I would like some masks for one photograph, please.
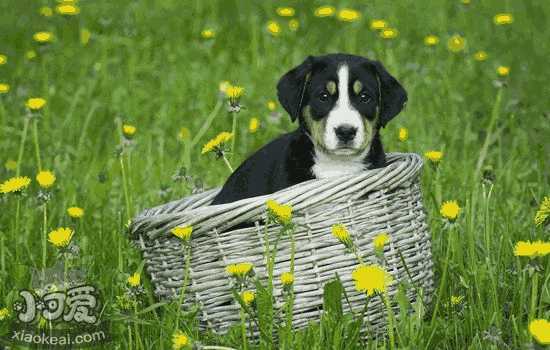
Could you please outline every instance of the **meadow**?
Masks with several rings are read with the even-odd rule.
[[[388,1],[214,1],[186,0],[103,1],[5,0],[0,3],[0,213],[0,334],[4,337],[16,315],[12,307],[20,290],[32,288],[32,273],[67,262],[101,292],[102,318],[110,323],[112,339],[107,349],[163,349],[191,347],[209,349],[277,348],[300,349],[538,349],[550,343],[550,267],[549,252],[550,180],[549,29],[550,3],[542,1],[410,0]],[[239,327],[222,336],[200,331],[194,312],[178,313],[177,303],[159,304],[145,270],[139,250],[131,244],[126,233],[129,220],[143,209],[223,184],[230,172],[225,161],[210,153],[202,154],[203,146],[221,132],[234,132],[225,157],[233,168],[269,140],[296,127],[276,99],[275,86],[280,76],[309,56],[335,52],[352,53],[379,60],[407,89],[410,98],[404,111],[381,132],[386,152],[417,152],[426,159],[421,181],[432,237],[436,290],[432,304],[407,315],[394,324],[394,337],[362,341],[352,335],[355,323],[349,315],[310,325],[307,329],[279,333],[279,343],[243,341]],[[243,87],[240,113],[227,112],[227,85]],[[450,220],[440,208],[449,200],[460,208]],[[52,237],[50,232],[67,227],[74,233],[64,241],[63,231]],[[173,335],[184,335],[189,345],[175,345]],[[29,177],[16,183],[7,180],[20,176]]]

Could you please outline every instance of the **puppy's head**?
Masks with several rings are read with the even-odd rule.
[[[359,56],[340,54],[331,54],[317,57],[310,56],[301,64],[288,72],[281,78],[277,86],[279,100],[293,121],[299,119],[300,124],[306,129],[315,145],[326,153],[337,156],[349,156],[359,154],[369,149],[373,138],[379,128],[384,126],[401,111],[407,99],[406,92],[396,79],[387,72],[380,62],[367,59]]]

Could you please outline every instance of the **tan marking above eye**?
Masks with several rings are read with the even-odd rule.
[[[329,81],[326,86],[327,90],[328,90],[329,94],[334,95],[336,92],[336,83],[333,81]]]
[[[353,85],[353,90],[356,95],[357,95],[361,92],[362,88],[362,83],[358,80],[356,80]]]

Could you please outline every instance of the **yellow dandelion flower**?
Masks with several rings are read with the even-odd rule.
[[[9,310],[5,307],[0,309],[0,321],[2,321],[6,319],[10,314]]]
[[[56,12],[61,15],[73,16],[78,14],[81,12],[80,11],[79,7],[73,4],[67,3],[62,3],[56,6]]]
[[[68,246],[71,240],[74,233],[74,231],[70,228],[64,227],[62,227],[52,231],[48,234],[48,241],[54,245],[54,246],[59,248]]]
[[[220,92],[224,93],[225,94],[227,90],[231,85],[228,81],[221,81],[218,86]]]
[[[519,241],[515,244],[514,251],[514,255],[520,257],[528,257],[532,258],[537,257],[542,257],[550,253],[550,242],[544,242],[539,240],[534,242],[526,241]]]
[[[79,207],[73,206],[74,207],[69,207],[67,210],[68,215],[72,218],[82,218],[84,214],[84,210],[83,209]]]
[[[27,52],[26,50],[25,56],[27,60],[31,60],[35,58],[36,58],[37,54],[36,55],[36,51],[32,50],[28,50]]]
[[[545,196],[542,202],[541,203],[539,208],[535,215],[534,222],[536,226],[540,226],[544,224],[550,216],[550,196]]]
[[[253,118],[250,119],[249,124],[249,131],[250,133],[254,133],[258,130],[260,123],[258,118],[253,117]]]
[[[36,111],[40,110],[41,109],[45,106],[47,102],[44,98],[37,97],[35,98],[29,98],[26,102],[26,106],[29,110]]]
[[[200,34],[203,39],[212,39],[216,36],[216,32],[212,29],[205,29],[201,31],[201,34]]]
[[[469,5],[471,2],[471,0],[461,0],[461,3],[465,5]]]
[[[81,45],[86,46],[89,42],[91,37],[91,33],[89,29],[85,28],[80,29],[80,33],[79,37]]]
[[[276,10],[276,12],[279,16],[284,17],[291,17],[295,15],[295,9],[291,7],[278,7]]]
[[[176,227],[171,230],[171,233],[177,237],[181,239],[186,241],[190,239],[192,234],[193,228],[192,226],[185,226],[183,227]]]
[[[52,42],[54,37],[52,33],[50,32],[45,31],[41,31],[33,34],[33,38],[36,42],[41,43],[47,43]]]
[[[220,150],[225,143],[230,140],[233,136],[233,134],[228,132],[221,132],[221,133],[217,135],[217,136],[206,143],[203,147],[201,154],[205,154],[216,150]]]
[[[40,187],[44,188],[48,188],[52,186],[55,182],[56,181],[56,177],[54,173],[50,171],[41,171],[36,175],[36,179],[40,186]]]
[[[30,184],[31,180],[29,177],[24,176],[20,176],[18,177],[14,177],[7,180],[1,184],[0,185],[0,193],[6,194],[9,193],[19,192],[25,189]]]
[[[352,272],[352,278],[355,283],[355,287],[357,291],[365,292],[369,296],[380,293],[385,293],[389,285],[393,280],[392,276],[383,268],[378,265],[361,265]]]
[[[506,66],[501,66],[497,67],[497,74],[502,77],[508,76],[510,72],[510,67]]]
[[[336,11],[335,7],[331,6],[321,6],[317,8],[316,8],[314,12],[314,16],[322,18],[323,17],[327,17],[334,16],[334,15]]]
[[[246,305],[250,305],[255,299],[255,294],[254,292],[249,290],[244,290],[246,291],[241,292],[241,297],[243,301]]]
[[[274,218],[278,222],[283,225],[286,225],[290,223],[292,218],[292,205],[282,205],[271,199],[266,201],[266,205],[269,212]]]
[[[466,45],[466,39],[463,37],[457,34],[455,34],[448,39],[447,46],[450,51],[454,53],[457,53],[463,51]]]
[[[331,228],[331,232],[333,236],[337,238],[340,242],[347,246],[351,245],[351,239],[350,234],[348,230],[345,225],[341,224],[333,224]]]
[[[451,221],[452,221],[456,220],[461,210],[456,200],[452,200],[450,201],[445,201],[442,205],[440,209],[440,214],[445,218]]]
[[[10,89],[10,85],[6,83],[0,83],[0,94],[4,94],[8,93]]]
[[[227,266],[226,268],[226,272],[230,275],[236,277],[243,277],[249,274],[252,270],[254,266],[252,263],[247,262],[243,262],[243,263],[232,264]]]
[[[381,233],[374,238],[373,243],[375,249],[380,251],[384,249],[385,244],[390,241],[390,236],[386,233]]]
[[[408,140],[409,132],[407,128],[399,128],[398,133],[398,139],[403,142],[404,142]]]
[[[450,299],[451,305],[456,305],[454,306],[461,304],[464,299],[464,296],[458,295],[460,296],[452,295]]]
[[[140,285],[141,277],[140,273],[136,272],[134,274],[130,275],[127,279],[127,283],[132,287],[136,287]]]
[[[227,86],[226,92],[225,90],[226,95],[229,99],[236,100],[240,98],[244,93],[244,88],[240,86],[236,86],[232,85],[228,87]]]
[[[546,345],[550,345],[550,321],[543,319],[535,319],[529,323],[529,332],[535,339],[539,344]]]
[[[280,279],[282,284],[286,286],[292,285],[294,281],[294,275],[290,272],[285,272],[281,274]]]
[[[2,54],[0,54],[0,65],[3,65],[7,63],[8,61],[8,59],[6,55]]]
[[[476,61],[485,61],[488,57],[488,55],[486,51],[480,50],[476,52],[475,52],[473,56]]]
[[[370,23],[370,29],[373,30],[380,30],[385,28],[389,25],[388,24],[385,20],[381,19],[372,19]]]
[[[16,161],[12,159],[8,159],[5,163],[4,165],[6,169],[12,171],[16,170],[17,166],[17,162]]]
[[[344,8],[339,11],[337,17],[340,21],[349,22],[354,22],[360,19],[361,15],[359,11],[352,9],[348,8]]]
[[[431,150],[433,151],[428,151],[424,154],[426,158],[427,158],[434,163],[439,163],[441,160],[443,156],[443,152],[439,151],[435,151]]]
[[[275,21],[269,21],[266,27],[269,33],[274,36],[278,36],[281,32],[281,28],[279,24]]]
[[[137,129],[134,125],[128,124],[123,124],[122,129],[123,135],[130,138],[134,136],[137,130]]]
[[[394,28],[386,28],[379,32],[380,37],[384,39],[393,39],[397,37],[398,35],[398,30]]]
[[[427,35],[424,39],[424,44],[427,46],[434,46],[438,44],[439,42],[439,37],[435,35],[431,34],[429,35]]]
[[[296,31],[299,29],[299,21],[295,19],[291,19],[290,21],[289,19],[288,25],[290,30],[295,32]]]
[[[176,330],[172,336],[172,349],[175,350],[179,350],[191,344],[188,336],[180,330]]]
[[[505,25],[513,23],[514,19],[513,20],[513,15],[510,13],[498,13],[500,14],[496,14],[493,18],[494,23],[497,25]]]
[[[275,101],[271,100],[269,100],[266,105],[267,105],[267,107],[270,111],[274,111],[276,109],[277,105]]]
[[[189,129],[186,127],[181,127],[178,133],[178,138],[183,141],[184,140],[190,139],[191,134]]]
[[[51,17],[53,14],[53,10],[51,8],[47,6],[44,6],[39,9],[40,16],[41,15],[45,17]]]

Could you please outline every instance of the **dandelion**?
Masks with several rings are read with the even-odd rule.
[[[52,231],[48,234],[48,241],[54,245],[54,246],[59,248],[63,248],[68,246],[71,240],[74,233],[74,231],[70,228],[64,227],[62,227]]]
[[[428,158],[431,162],[435,163],[439,163],[441,160],[443,156],[443,152],[439,151],[435,151],[431,150],[433,151],[428,151],[424,154],[426,158]]]
[[[47,43],[52,42],[54,37],[52,33],[50,32],[45,31],[41,31],[33,34],[33,38],[36,42],[41,43]]]
[[[539,208],[535,215],[534,222],[536,226],[542,226],[547,220],[550,216],[550,196],[545,196],[542,202],[541,203]]]
[[[7,63],[8,59],[6,55],[2,54],[0,54],[0,65],[3,65]]]
[[[485,61],[488,57],[488,55],[486,51],[481,50],[476,52],[475,52],[473,56],[476,61]]]
[[[276,10],[276,12],[279,16],[284,17],[291,17],[295,15],[295,9],[291,7],[278,7]]]
[[[537,342],[543,345],[550,345],[550,321],[543,319],[535,319],[529,323],[529,330],[530,334],[534,337]]]
[[[29,98],[26,102],[26,104],[25,104],[28,109],[32,111],[36,111],[40,110],[45,106],[47,102],[44,98],[36,97],[34,98]]]
[[[379,34],[381,38],[386,39],[392,39],[397,37],[398,35],[398,30],[394,28],[385,28]]]
[[[79,40],[80,38],[80,43],[84,46],[85,46],[89,43],[91,36],[91,31],[86,28],[82,28],[80,31]]]
[[[451,305],[455,306],[461,304],[464,299],[464,296],[458,295],[460,296],[452,295],[450,299]]]
[[[254,292],[249,290],[244,290],[246,291],[241,292],[241,297],[245,305],[250,305],[255,299],[255,294]]]
[[[439,42],[439,37],[435,35],[431,34],[429,35],[427,35],[424,39],[424,44],[427,46],[434,46],[438,44]]]
[[[73,16],[78,14],[81,12],[80,11],[79,7],[73,4],[67,3],[62,3],[56,6],[56,12],[61,15],[69,16]]]
[[[189,337],[184,333],[180,330],[176,330],[172,336],[172,349],[175,350],[179,350],[189,345],[190,345]]]
[[[204,145],[202,149],[201,154],[205,154],[213,151],[220,156],[221,155],[223,155],[223,147],[226,142],[230,140],[233,136],[233,134],[228,132],[221,132],[214,138],[209,141]]]
[[[56,179],[56,177],[54,173],[50,171],[41,171],[36,175],[36,179],[40,186],[40,187],[45,188],[45,189],[50,187],[55,183]]]
[[[520,257],[528,257],[532,258],[537,257],[542,257],[550,253],[550,242],[544,242],[539,240],[534,242],[526,241],[520,241],[515,244],[514,251],[514,255]]]
[[[71,218],[75,218],[77,219],[82,218],[84,214],[84,210],[83,209],[79,207],[73,206],[74,207],[70,207],[67,209],[67,213]]]
[[[361,14],[357,11],[353,9],[345,8],[339,11],[337,16],[340,21],[349,22],[354,22],[358,20],[361,16]]]
[[[244,93],[244,88],[240,86],[237,86],[231,85],[225,90],[226,95],[229,99],[230,103],[233,105],[238,104],[240,98]]]
[[[186,127],[181,127],[178,133],[178,136],[179,140],[183,141],[189,139],[191,135],[190,130]]]
[[[137,130],[137,129],[134,125],[128,124],[123,124],[122,129],[123,135],[128,138],[132,138],[135,134]]]
[[[45,17],[51,17],[53,14],[53,10],[51,8],[47,6],[44,6],[39,9],[40,16],[41,15]]]
[[[266,27],[269,33],[274,36],[278,36],[281,32],[281,28],[279,24],[275,21],[269,21]]]
[[[373,265],[361,265],[352,272],[352,278],[355,283],[355,287],[357,291],[365,292],[369,296],[380,293],[385,293],[389,285],[393,280],[392,276],[383,268],[380,266],[375,264]]]
[[[226,94],[227,89],[232,85],[227,81],[221,81],[218,86],[219,90],[221,93]]]
[[[328,17],[334,16],[336,9],[332,6],[319,6],[321,7],[316,8],[314,12],[314,15],[319,18]]]
[[[12,159],[8,159],[5,163],[4,165],[6,169],[12,171],[16,170],[17,166],[17,162],[16,161]]]
[[[275,101],[271,100],[269,100],[266,104],[267,108],[271,111],[274,111],[276,109],[277,105]]]
[[[183,227],[177,227],[173,228],[170,232],[175,236],[185,241],[188,241],[191,237],[191,235],[193,230],[192,226],[185,226]]]
[[[292,217],[292,211],[293,209],[291,205],[282,205],[271,199],[266,201],[266,205],[269,213],[275,221],[283,225],[287,225],[290,224]]]
[[[254,117],[250,119],[249,124],[249,131],[250,133],[254,133],[258,130],[260,123],[258,119]]]
[[[242,263],[232,264],[227,266],[226,268],[226,272],[230,275],[234,277],[238,277],[243,278],[249,274],[252,270],[254,266],[253,265],[253,264],[248,262],[244,262]]]
[[[341,224],[334,224],[336,225],[332,225],[331,230],[332,235],[336,238],[343,244],[347,247],[348,247],[352,244],[350,234],[348,230],[345,225]]]
[[[407,141],[409,133],[407,128],[399,128],[398,135],[398,139],[403,142]]]
[[[493,20],[496,25],[505,25],[513,23],[514,19],[513,20],[513,15],[510,13],[499,13],[494,16]]]
[[[373,30],[380,30],[385,28],[389,25],[388,24],[385,20],[381,19],[375,19],[370,21],[370,29]]]
[[[201,31],[201,34],[200,34],[203,39],[212,39],[216,36],[216,32],[212,29],[205,29]]]
[[[455,221],[457,218],[459,214],[461,209],[458,204],[459,203],[455,200],[450,200],[452,201],[445,201],[442,205],[440,209],[440,214],[445,218],[451,221]]]
[[[0,83],[0,94],[4,94],[8,93],[10,89],[10,85],[6,83]]]
[[[140,285],[141,277],[140,273],[136,272],[134,274],[130,275],[127,279],[127,283],[132,287],[137,287]]]
[[[497,74],[502,77],[505,77],[509,75],[510,71],[510,67],[506,66],[500,66],[498,67],[497,68]]]
[[[0,321],[2,321],[6,319],[9,315],[10,314],[8,309],[5,307],[0,309]]]
[[[469,5],[471,2],[471,0],[461,0],[461,3],[465,5]]]
[[[288,23],[289,29],[294,32],[298,30],[299,26],[299,21],[295,19],[291,19]]]
[[[280,277],[281,283],[285,286],[289,286],[293,284],[294,280],[294,275],[290,272],[283,272]]]
[[[456,53],[463,51],[465,47],[466,43],[466,39],[463,37],[457,34],[455,34],[448,39],[447,46],[448,48],[451,52]]]
[[[381,251],[383,250],[386,243],[389,242],[390,238],[390,236],[386,233],[381,233],[374,238],[373,243],[374,246],[376,250]]]
[[[35,58],[36,58],[37,54],[36,55],[36,51],[32,50],[28,50],[27,52],[26,50],[25,56],[27,60],[31,60]]]
[[[24,176],[20,176],[18,177],[14,177],[7,180],[1,184],[0,185],[0,193],[7,194],[7,193],[11,193],[20,192],[26,188],[27,188],[31,181],[32,180],[28,177]]]

